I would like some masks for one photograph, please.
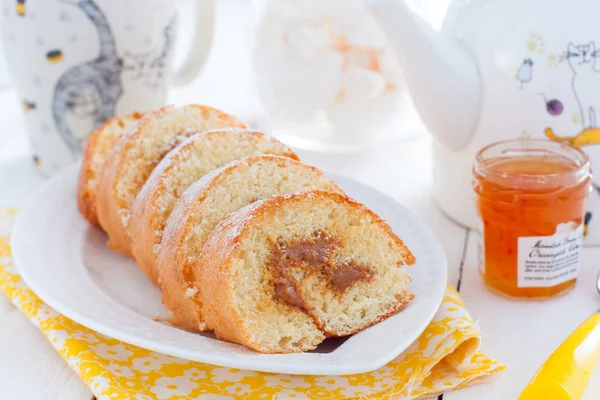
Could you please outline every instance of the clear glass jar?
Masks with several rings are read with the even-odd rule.
[[[473,171],[474,176],[473,185],[476,195],[477,207],[482,221],[479,240],[480,269],[484,282],[490,289],[511,297],[534,299],[554,297],[572,288],[577,278],[587,199],[591,189],[591,174],[589,158],[583,151],[566,144],[543,140],[515,140],[492,144],[484,148],[477,154]]]
[[[400,69],[392,49],[382,30],[359,0],[255,0],[258,24],[255,30],[253,61],[257,91],[268,117],[268,124],[274,136],[291,146],[310,150],[325,151],[356,151],[407,135],[406,126],[417,118],[412,110],[409,96],[403,85]]]

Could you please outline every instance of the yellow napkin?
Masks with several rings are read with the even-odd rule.
[[[0,208],[0,288],[18,309],[39,328],[70,366],[85,382],[98,399],[179,399],[183,398],[204,399],[346,399],[350,398],[395,399],[418,399],[427,398],[480,381],[504,369],[502,365],[479,352],[480,338],[478,328],[468,314],[458,293],[448,286],[442,305],[433,320],[416,342],[390,363],[370,373],[344,376],[297,376],[270,374],[219,367],[171,357],[127,344],[92,331],[54,311],[42,301],[25,285],[12,262],[9,235],[16,212]]]

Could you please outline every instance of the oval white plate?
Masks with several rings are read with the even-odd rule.
[[[130,344],[185,359],[240,369],[293,374],[332,375],[351,374],[371,371],[387,363],[407,348],[421,333],[432,319],[443,297],[447,278],[447,268],[444,253],[434,236],[426,226],[395,200],[363,184],[342,177],[333,177],[339,185],[352,197],[365,204],[385,219],[416,256],[418,262],[407,270],[413,281],[410,286],[416,297],[406,309],[384,321],[346,339],[328,340],[315,351],[297,354],[267,355],[259,354],[244,347],[218,340],[211,334],[193,334],[154,320],[153,317],[169,315],[161,302],[160,293],[137,267],[132,259],[121,256],[106,248],[106,235],[88,224],[78,213],[76,203],[76,190],[78,178],[78,166],[73,166],[52,179],[25,206],[17,218],[12,237],[12,250],[17,267],[27,285],[47,304],[69,318],[91,329]]]

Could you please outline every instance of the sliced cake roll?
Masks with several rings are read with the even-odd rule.
[[[154,170],[138,195],[131,209],[130,235],[132,242],[132,252],[139,266],[156,285],[157,277],[155,270],[156,259],[166,220],[171,213],[175,203],[189,186],[210,171],[234,160],[260,154],[274,154],[297,159],[296,155],[288,148],[276,140],[259,132],[240,129],[231,129],[227,130],[215,130],[192,136],[169,153]]]
[[[218,224],[204,243],[200,261],[196,265],[195,287],[198,291],[200,307],[206,324],[219,338],[244,345],[260,352],[269,353],[300,352],[315,348],[325,337],[353,334],[392,315],[405,307],[413,297],[408,287],[410,280],[402,266],[414,263],[415,259],[410,251],[383,220],[364,206],[340,194],[322,191],[275,196],[252,204],[230,215]]]
[[[153,169],[167,153],[193,134],[209,130],[230,127],[246,127],[234,117],[212,108],[198,105],[189,105],[180,108],[169,106],[145,115],[134,130],[121,138],[111,151],[103,167],[98,190],[98,217],[100,224],[109,236],[108,247],[127,255],[131,255],[130,240],[128,231],[130,220],[130,208],[135,198]]]
[[[341,192],[336,184],[324,176],[320,170],[289,158],[274,156],[254,156],[231,163],[210,173],[189,188],[177,204],[167,222],[157,264],[157,270],[163,295],[163,302],[172,312],[175,325],[194,331],[205,330],[205,326],[197,299],[202,286],[195,286],[197,275],[203,268],[199,258],[203,243],[217,224],[229,214],[255,201],[279,194],[308,191],[318,189]]]
[[[112,147],[117,143],[121,136],[137,125],[143,114],[139,113],[135,113],[122,117],[116,117],[109,120],[89,136],[83,156],[83,160],[80,172],[77,201],[80,213],[92,224],[99,227],[96,202],[97,202],[97,188],[99,176],[107,156]]]

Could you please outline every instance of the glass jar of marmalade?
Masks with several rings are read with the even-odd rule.
[[[577,278],[587,199],[591,189],[591,172],[589,157],[579,149],[566,144],[545,140],[516,140],[496,143],[488,146],[478,152],[473,170],[474,177],[473,184],[476,195],[476,202],[481,221],[479,233],[479,265],[485,284],[493,290],[510,297],[531,299],[550,298],[565,292],[574,286]]]

